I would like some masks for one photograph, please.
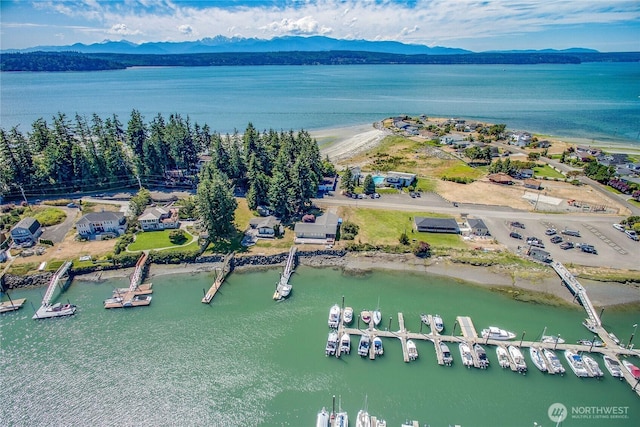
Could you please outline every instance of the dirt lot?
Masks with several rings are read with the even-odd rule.
[[[17,256],[14,262],[14,265],[33,263],[39,264],[43,262],[49,262],[57,260],[73,260],[85,255],[90,255],[95,259],[100,257],[112,251],[117,240],[93,241],[81,242],[75,241],[73,235],[68,235],[63,242],[52,247],[48,247],[43,255],[37,255],[26,257]]]

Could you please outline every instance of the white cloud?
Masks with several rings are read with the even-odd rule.
[[[125,35],[123,36],[133,35],[137,35],[141,34],[141,31],[137,30],[130,30],[127,26],[126,24],[122,23],[118,24],[114,24],[107,32],[110,34]]]
[[[183,24],[178,26],[178,31],[183,34],[188,35],[192,34],[193,32],[193,30],[192,26],[187,24]]]
[[[261,27],[260,29],[265,29],[277,34],[315,35],[320,34],[328,34],[332,32],[332,28],[320,25],[315,19],[310,16],[306,16],[297,20],[291,20],[287,18],[284,18],[278,22],[273,22],[266,26]]]

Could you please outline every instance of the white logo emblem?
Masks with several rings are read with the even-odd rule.
[[[559,423],[563,421],[567,418],[568,412],[566,406],[561,403],[554,403],[548,407],[548,416],[550,420],[556,423]]]

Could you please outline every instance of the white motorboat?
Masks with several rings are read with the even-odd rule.
[[[293,286],[289,282],[289,276],[284,276],[286,275],[281,274],[280,279],[276,286],[276,290],[273,296],[273,299],[278,301],[287,298],[290,294]]]
[[[379,356],[384,354],[383,343],[381,338],[377,336],[373,338],[373,342],[374,350],[375,355]]]
[[[349,425],[348,416],[347,412],[342,411],[340,407],[338,412],[336,414],[333,423],[331,427],[348,427]]]
[[[614,378],[618,378],[622,380],[624,377],[620,363],[616,360],[606,355],[603,356],[605,366],[606,368]]]
[[[369,325],[372,319],[372,317],[371,312],[367,310],[362,310],[364,311],[361,311],[360,317],[366,325]]]
[[[323,407],[321,411],[318,412],[317,416],[316,427],[329,427],[329,423],[330,419],[329,415],[325,407]]]
[[[343,353],[350,354],[351,343],[349,334],[345,332],[342,336],[340,342],[340,352]]]
[[[488,368],[489,364],[489,360],[486,353],[485,349],[479,344],[475,344],[473,347],[474,352],[475,351],[477,359],[479,364],[479,368],[484,369]]]
[[[585,366],[589,372],[591,377],[600,378],[604,376],[603,372],[594,358],[588,355],[583,355],[582,358]]]
[[[598,340],[591,340],[583,339],[578,341],[579,344],[587,346],[600,347],[604,347],[605,345],[602,341]]]
[[[557,374],[565,374],[565,369],[558,358],[554,351],[548,349],[544,349],[543,354],[549,363],[553,372]]]
[[[620,345],[620,341],[619,338],[613,333],[611,332],[607,334],[616,345]]]
[[[460,342],[459,347],[460,353],[463,365],[469,367],[473,366],[473,357],[471,351],[471,350],[466,342]]]
[[[406,341],[406,344],[408,357],[410,361],[416,360],[418,358],[418,354],[416,345],[414,341],[410,339]]]
[[[421,322],[426,325],[429,326],[430,322],[429,321],[429,316],[426,314],[422,313],[420,316]]]
[[[76,305],[70,304],[54,303],[56,304],[45,304],[40,307],[31,318],[38,319],[58,317],[69,316],[75,314],[76,310]]]
[[[630,362],[626,360],[622,360],[622,363],[627,370],[633,375],[636,380],[640,380],[640,368],[639,368]]]
[[[340,307],[338,304],[334,304],[330,309],[328,320],[328,326],[331,328],[338,328],[340,320],[340,311],[341,313]]]
[[[439,333],[442,333],[444,329],[444,324],[441,316],[437,314],[432,318],[434,324],[433,326],[435,330]]]
[[[343,311],[343,322],[346,324],[351,324],[353,320],[353,308],[351,307],[345,307]]]
[[[597,333],[597,325],[590,319],[585,319],[582,323],[582,325],[590,331],[590,332]]]
[[[547,368],[546,363],[543,357],[542,352],[539,348],[533,346],[529,348],[530,356],[533,363],[541,372],[546,372]]]
[[[445,365],[449,366],[453,363],[453,358],[450,351],[448,347],[444,342],[440,342],[440,348],[442,352],[443,356],[443,361]]]
[[[510,366],[510,361],[508,352],[504,347],[498,346],[496,348],[496,352],[499,364],[502,368],[509,368]]]
[[[371,427],[371,418],[369,414],[366,409],[363,409],[358,412],[356,420],[356,427]]]
[[[376,309],[377,310],[372,311],[372,319],[375,326],[377,326],[380,324],[381,320],[381,314],[380,310]]]
[[[582,357],[578,354],[570,350],[565,350],[564,354],[567,361],[570,367],[577,377],[588,377],[589,373],[586,368],[583,361]]]
[[[332,356],[336,354],[336,351],[338,343],[338,334],[334,331],[333,331],[329,333],[327,342],[326,347],[326,355],[328,356]]]
[[[358,347],[358,354],[361,356],[366,356],[369,354],[370,342],[370,338],[368,334],[363,334],[360,339]]]
[[[542,343],[561,344],[565,343],[565,340],[558,336],[553,336],[543,335],[540,340]]]
[[[527,367],[525,359],[520,350],[517,346],[512,345],[508,347],[508,351],[512,359],[516,366],[516,371],[523,373],[527,371]]]
[[[490,327],[481,331],[482,339],[504,340],[503,341],[514,339],[516,335],[515,333],[501,329],[496,327],[490,326]]]

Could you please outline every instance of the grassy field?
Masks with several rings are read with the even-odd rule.
[[[440,176],[455,177],[468,178],[477,179],[483,176],[486,173],[481,169],[472,167],[465,163],[461,161],[452,161],[452,163],[445,168],[440,171]]]
[[[400,234],[405,233],[413,240],[424,241],[435,247],[445,247],[462,248],[467,247],[458,235],[417,232],[413,231],[413,217],[418,216],[428,216],[444,218],[448,215],[434,214],[422,212],[405,212],[388,210],[342,207],[339,213],[344,220],[353,222],[361,228],[355,238],[355,242],[388,245],[394,245],[399,243]]]
[[[565,176],[548,165],[545,164],[544,166],[540,166],[536,167],[532,170],[534,170],[535,177],[539,177],[556,178],[564,179],[566,177]]]
[[[136,234],[136,240],[128,246],[128,250],[133,251],[138,251],[163,248],[172,247],[179,247],[180,249],[184,249],[191,243],[193,236],[187,232],[185,232],[188,241],[183,245],[176,245],[169,240],[169,233],[174,230],[163,230],[161,231],[144,232]]]
[[[50,226],[58,224],[64,221],[66,217],[66,213],[61,209],[50,207],[45,208],[40,208],[34,209],[33,217],[39,221],[42,226]]]

